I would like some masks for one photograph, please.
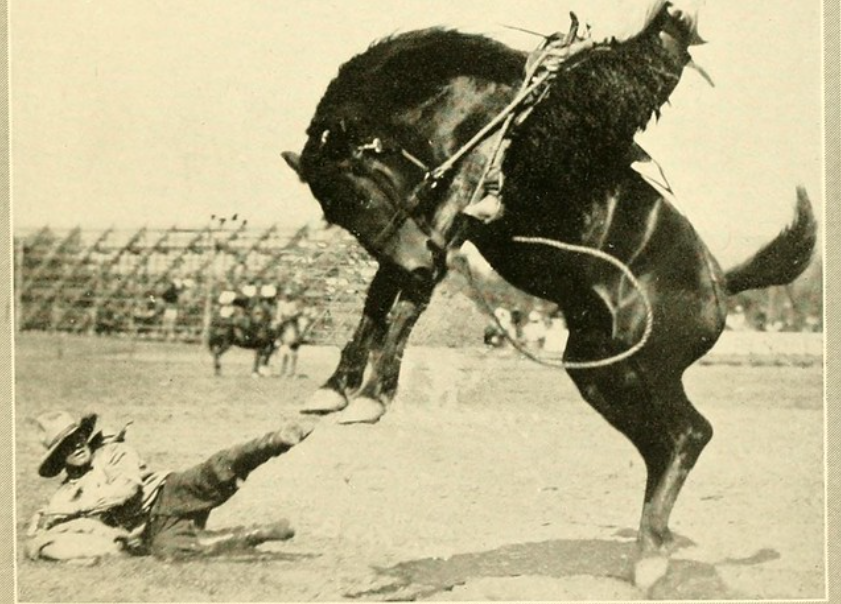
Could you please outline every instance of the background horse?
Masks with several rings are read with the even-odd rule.
[[[268,365],[271,355],[276,351],[277,330],[272,327],[271,309],[266,303],[258,301],[244,308],[241,316],[223,317],[215,314],[211,324],[208,343],[209,348],[213,356],[215,375],[221,375],[221,357],[230,347],[235,346],[255,351],[252,375],[256,377],[268,372]]]
[[[287,161],[309,185],[329,221],[349,230],[381,264],[372,282],[360,322],[335,371],[304,410],[311,412],[342,411],[339,422],[377,421],[395,394],[403,350],[413,327],[446,271],[446,252],[468,238],[503,278],[526,292],[559,305],[570,333],[563,361],[584,399],[632,442],[645,461],[647,474],[638,540],[644,558],[668,554],[673,542],[667,522],[685,479],[712,435],[712,427],[688,400],[681,380],[685,369],[712,347],[724,327],[727,297],[742,290],[792,282],[804,269],[814,248],[816,227],[806,192],[799,189],[795,221],[753,257],[724,273],[685,217],[670,202],[668,196],[631,166],[649,160],[632,139],[668,98],[691,59],[687,48],[698,40],[693,17],[662,1],[642,31],[624,42],[602,44],[565,62],[548,96],[516,130],[505,161],[504,214],[485,224],[463,214],[495,145],[487,138],[444,174],[433,172],[517,96],[527,56],[483,37],[438,30],[411,32],[383,40],[343,65],[318,105],[302,155],[284,154]]]
[[[312,326],[312,320],[307,314],[300,312],[294,315],[284,319],[276,328],[278,351],[280,361],[279,376],[284,377],[292,377],[296,375],[299,348],[306,342],[306,338]]]

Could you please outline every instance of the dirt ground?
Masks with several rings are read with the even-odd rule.
[[[209,354],[194,346],[23,334],[16,347],[16,507],[18,535],[18,596],[21,601],[82,601],[501,600],[790,599],[825,598],[824,420],[821,360],[801,366],[702,365],[687,372],[687,391],[717,430],[677,503],[671,525],[680,542],[666,576],[644,595],[630,581],[645,471],[635,450],[579,398],[566,374],[501,352],[410,347],[406,354],[401,393],[387,416],[375,426],[339,426],[323,419],[308,441],[253,473],[240,493],[211,516],[211,528],[289,518],[299,533],[292,541],[266,547],[254,556],[166,564],[150,558],[113,559],[85,568],[26,561],[22,555],[22,533],[31,514],[57,487],[57,481],[38,479],[35,469],[42,453],[31,419],[47,409],[95,410],[113,427],[133,419],[128,438],[155,468],[185,468],[218,449],[272,429],[288,418],[329,374],[339,355],[335,348],[303,348],[298,379],[249,377],[250,354],[238,350],[223,358],[224,376],[213,378]]]

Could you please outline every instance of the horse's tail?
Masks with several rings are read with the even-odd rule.
[[[731,295],[750,289],[760,289],[775,285],[785,285],[790,283],[803,273],[811,260],[816,245],[817,227],[811,202],[804,187],[800,186],[797,189],[797,200],[795,217],[792,223],[785,228],[770,242],[764,246],[750,258],[727,271],[725,275],[727,293]]]

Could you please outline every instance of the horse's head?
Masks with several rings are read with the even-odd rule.
[[[482,103],[497,82],[512,87],[521,77],[525,57],[485,38],[442,30],[425,30],[394,36],[376,44],[341,67],[337,78],[330,84],[308,129],[308,140],[301,155],[284,154],[285,160],[308,186],[321,205],[327,220],[348,230],[379,261],[394,264],[415,277],[426,280],[442,275],[446,265],[446,251],[458,211],[449,211],[449,202],[467,202],[448,194],[454,175],[431,186],[426,175],[490,119]]]
[[[300,157],[291,153],[283,154],[286,161],[308,185],[321,206],[327,221],[351,232],[365,249],[377,259],[393,263],[416,277],[426,279],[433,277],[443,268],[445,241],[443,236],[434,229],[427,214],[415,205],[413,193],[425,177],[427,156],[423,159],[407,150],[400,139],[387,132],[387,127],[365,128],[350,126],[343,121],[323,124],[308,141]]]

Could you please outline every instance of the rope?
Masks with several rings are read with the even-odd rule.
[[[534,362],[541,365],[554,368],[564,368],[565,364],[550,362],[535,355],[510,336],[508,332],[504,327],[496,316],[488,301],[480,290],[477,284],[471,268],[468,261],[464,263],[466,270],[468,279],[471,285],[478,295],[479,299],[484,307],[486,312],[493,318],[496,325],[511,345],[520,353]]]
[[[562,360],[560,364],[548,362],[531,353],[510,337],[494,314],[486,300],[476,286],[469,264],[467,265],[468,273],[471,283],[479,294],[484,306],[494,318],[501,331],[516,350],[537,363],[545,366],[568,369],[591,369],[607,367],[627,359],[635,354],[645,346],[653,333],[654,319],[652,306],[639,281],[627,265],[615,257],[601,250],[540,237],[515,236],[512,240],[519,243],[542,245],[569,252],[587,255],[607,262],[620,270],[634,288],[639,293],[646,311],[646,327],[639,341],[627,350],[607,358],[590,361],[572,361]]]

